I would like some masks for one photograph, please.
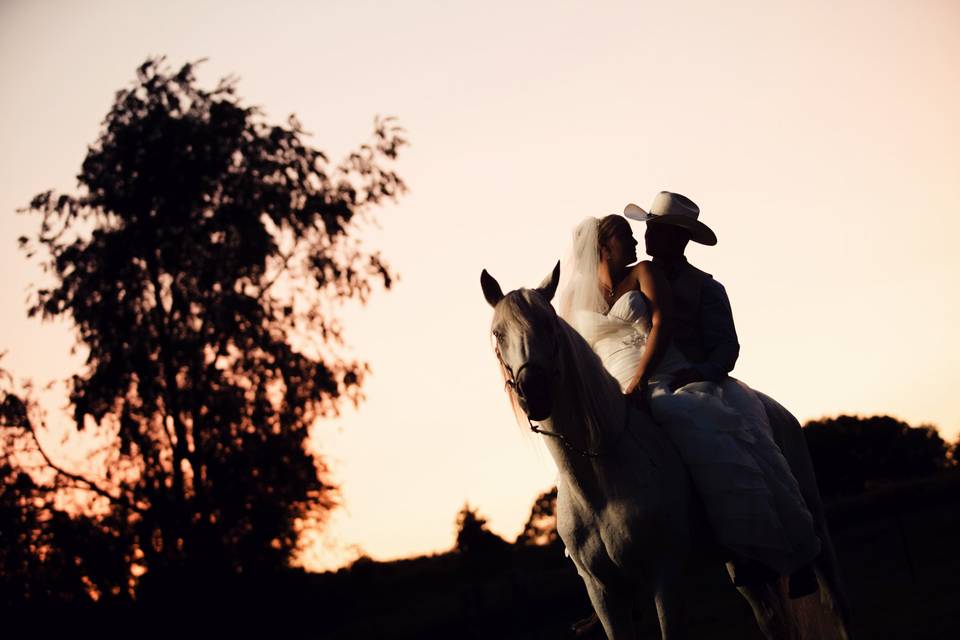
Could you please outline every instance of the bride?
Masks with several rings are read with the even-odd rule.
[[[744,579],[766,581],[807,568],[821,548],[811,517],[787,462],[772,437],[764,406],[750,387],[726,375],[720,382],[696,381],[676,388],[675,373],[692,367],[670,338],[672,297],[669,283],[658,265],[650,261],[635,263],[637,243],[625,218],[614,214],[601,219],[587,218],[575,229],[572,254],[561,274],[567,274],[559,296],[558,313],[587,340],[628,397],[646,407],[676,445],[694,480],[718,543],[726,549],[738,567],[753,567],[743,571]]]

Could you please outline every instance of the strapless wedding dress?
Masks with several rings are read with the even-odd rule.
[[[649,406],[655,420],[663,426],[678,449],[691,474],[719,543],[741,555],[762,562],[784,576],[813,560],[821,546],[813,528],[813,520],[787,462],[773,439],[764,407],[752,389],[740,381],[729,377],[721,383],[701,382],[689,384],[675,391],[669,389],[670,373],[690,364],[671,342],[648,382]],[[636,372],[646,344],[649,311],[644,296],[638,291],[630,291],[620,297],[606,315],[597,317],[590,323],[592,335],[585,337],[624,390]]]

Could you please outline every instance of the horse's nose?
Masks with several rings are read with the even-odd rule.
[[[550,395],[550,385],[546,375],[540,367],[532,367],[526,366],[520,373],[517,382],[521,407],[532,420],[541,420],[549,417],[551,400]]]

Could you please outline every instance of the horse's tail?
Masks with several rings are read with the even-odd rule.
[[[816,532],[821,542],[821,551],[815,562],[816,573],[821,587],[820,592],[821,604],[837,618],[838,631],[844,640],[852,638],[851,609],[828,528],[815,474],[801,425],[794,415],[777,402],[765,394],[757,393],[764,405],[775,438],[790,466],[799,485],[802,495],[813,518]]]

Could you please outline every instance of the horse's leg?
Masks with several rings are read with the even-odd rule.
[[[816,562],[816,571],[820,589],[820,605],[831,613],[839,639],[844,640],[853,640],[852,626],[850,616],[849,607],[846,602],[843,587],[838,583],[839,577],[836,571],[836,557],[831,558],[833,551],[830,547],[830,556],[826,556],[823,552]]]
[[[591,602],[609,640],[636,640],[636,628],[632,615],[632,600],[622,591],[611,591],[594,578],[590,576],[582,576]]]
[[[821,541],[821,551],[814,564],[820,588],[820,602],[833,616],[840,637],[846,640],[852,640],[851,612],[849,603],[846,597],[846,591],[839,571],[839,567],[832,541],[822,510],[814,514],[816,531]]]
[[[685,612],[682,584],[682,571],[680,567],[672,567],[667,570],[661,571],[655,580],[654,589],[654,597],[660,625],[662,640],[678,640],[686,637]]]
[[[799,635],[791,613],[783,587],[779,581],[768,583],[762,583],[737,587],[738,590],[752,608],[755,618],[762,633],[769,640],[799,640]],[[734,572],[731,564],[727,563],[728,572],[733,578]]]

